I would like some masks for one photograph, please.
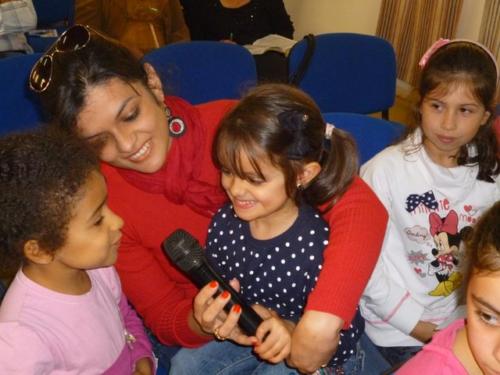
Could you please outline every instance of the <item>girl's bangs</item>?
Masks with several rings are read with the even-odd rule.
[[[241,133],[237,133],[231,134],[231,132],[226,131],[220,133],[218,139],[216,153],[216,161],[220,169],[226,170],[245,180],[252,180],[253,178],[247,174],[249,172],[244,170],[242,164],[242,159],[246,157],[253,169],[253,170],[260,178],[266,180],[259,166],[259,162],[263,157],[267,157],[266,152],[249,137],[251,136],[245,136]]]

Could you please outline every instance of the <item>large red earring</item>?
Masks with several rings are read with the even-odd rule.
[[[168,124],[169,135],[175,138],[180,137],[185,133],[186,129],[185,123],[184,122],[181,118],[172,116],[170,111],[168,107],[165,107],[165,113],[167,118]]]

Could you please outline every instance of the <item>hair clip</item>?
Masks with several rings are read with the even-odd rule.
[[[303,130],[306,128],[309,117],[308,115],[296,110],[289,110],[283,112],[278,115],[278,121],[283,128],[290,136],[290,143],[287,154],[288,158],[292,160],[302,160],[310,151],[310,147],[306,138],[303,134]]]
[[[326,123],[325,126],[325,136],[324,134],[325,139],[330,140],[333,132],[335,128],[335,125],[330,123]]]

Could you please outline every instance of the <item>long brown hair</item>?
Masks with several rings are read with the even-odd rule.
[[[441,47],[433,53],[422,70],[418,88],[419,98],[418,109],[429,93],[439,88],[446,90],[452,90],[461,85],[465,85],[470,88],[472,93],[491,115],[486,123],[481,126],[471,142],[476,145],[478,155],[471,160],[466,145],[462,146],[457,157],[457,165],[477,164],[479,168],[477,179],[489,182],[493,182],[492,178],[500,173],[500,165],[497,153],[497,141],[492,127],[495,111],[495,101],[497,90],[498,75],[496,65],[486,50],[474,43],[463,41],[453,41]],[[408,126],[403,138],[413,133],[421,124],[420,112],[416,109],[414,123]]]
[[[265,156],[284,173],[287,194],[298,202],[302,197],[310,205],[319,205],[329,201],[333,203],[344,193],[356,174],[358,167],[357,152],[352,138],[339,129],[334,129],[329,140],[325,138],[325,123],[318,107],[310,97],[299,89],[283,84],[265,84],[256,87],[247,94],[232,111],[224,117],[217,132],[213,147],[213,161],[218,168],[225,168],[242,178],[248,179],[241,167],[240,160],[241,152],[247,156],[256,173],[263,177],[258,164],[259,159]],[[317,160],[321,166],[321,173],[299,191],[296,182],[303,164]],[[300,123],[294,128],[290,128],[289,123],[295,121]],[[293,157],[291,152],[299,150]]]

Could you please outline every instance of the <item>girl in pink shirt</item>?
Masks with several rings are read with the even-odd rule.
[[[82,374],[151,375],[154,369],[151,347],[139,318],[129,305],[121,290],[119,279],[113,267],[120,243],[123,221],[108,208],[106,185],[93,152],[78,140],[56,134],[33,133],[9,136],[0,140],[0,271],[19,268],[0,307],[0,367],[2,374]]]
[[[500,232],[499,228],[500,218],[500,200],[482,216],[473,233],[467,241],[468,251],[468,279],[466,295],[467,311],[467,318],[456,321],[443,330],[434,335],[431,343],[427,345],[398,371],[397,375],[414,375],[429,374],[452,375],[481,374],[496,375],[500,374]]]

